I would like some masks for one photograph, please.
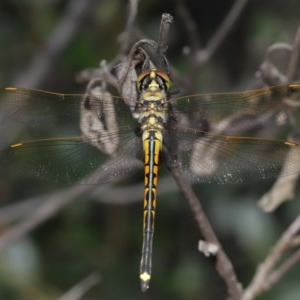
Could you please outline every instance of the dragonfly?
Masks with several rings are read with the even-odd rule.
[[[132,99],[114,96],[100,88],[84,95],[78,94],[61,94],[38,90],[10,87],[0,90],[0,120],[2,129],[7,128],[5,137],[7,146],[1,142],[0,159],[1,169],[7,176],[11,174],[50,180],[57,183],[72,184],[103,184],[123,177],[137,170],[144,170],[143,225],[143,241],[140,268],[141,290],[146,291],[149,287],[152,270],[152,247],[157,197],[158,173],[162,162],[169,168],[178,167],[182,176],[193,182],[237,183],[257,179],[273,178],[298,173],[300,168],[297,164],[291,164],[286,168],[282,168],[286,156],[292,151],[299,157],[300,153],[300,145],[291,140],[281,140],[247,135],[243,136],[240,132],[251,132],[270,124],[288,123],[289,117],[297,109],[300,98],[300,84],[289,84],[235,93],[196,94],[185,96],[173,96],[170,77],[163,71],[156,69],[142,71],[136,82],[137,97]],[[7,132],[18,132],[16,139]],[[102,152],[110,157],[103,159]]]

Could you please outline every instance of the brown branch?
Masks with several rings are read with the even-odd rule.
[[[130,49],[132,44],[135,39],[135,31],[137,31],[134,25],[135,23],[136,18],[138,10],[138,4],[139,0],[129,0],[128,7],[128,15],[126,24],[125,29],[119,36],[118,39],[120,45],[120,50],[118,55],[119,59],[125,57]]]
[[[157,49],[157,53],[159,57],[164,57],[166,53],[168,46],[168,38],[170,27],[173,21],[173,17],[169,14],[165,13],[163,14],[162,14],[160,27],[158,40],[157,45],[158,43]]]
[[[85,184],[75,185],[69,189],[57,192],[50,195],[40,197],[41,204],[35,210],[24,216],[22,220],[0,236],[0,252],[6,248],[9,245],[22,236],[28,233],[39,225],[55,215],[62,209],[73,201],[78,199],[93,192],[93,190],[97,188],[97,184],[88,184],[97,182],[102,183],[115,180],[109,180],[109,177],[116,172],[125,173],[130,164],[131,170],[139,169],[142,163],[137,159],[133,159],[127,158],[127,162],[126,167],[112,162],[113,158],[102,165],[93,173],[82,180]],[[113,179],[120,179],[123,177],[121,176]],[[35,199],[31,200],[35,202]]]
[[[179,14],[181,17],[188,34],[191,47],[190,46],[191,51],[188,51],[190,64],[189,62],[190,68],[189,72],[184,80],[180,80],[182,85],[188,90],[186,91],[193,92],[195,83],[194,79],[200,71],[205,64],[207,64],[213,55],[224,40],[229,34],[241,13],[249,0],[236,0],[230,11],[212,37],[204,48],[200,48],[200,42],[198,38],[196,33],[195,24],[187,10],[183,1],[179,1]]]
[[[267,284],[268,289],[277,283],[284,275],[287,271],[293,267],[297,263],[300,261],[300,249],[299,249],[292,255],[279,267],[271,273],[270,274],[268,280],[267,278],[266,286]]]
[[[178,186],[189,204],[191,209],[193,212],[199,228],[206,241],[213,244],[217,245],[218,249],[216,256],[216,268],[218,272],[225,282],[227,286],[228,292],[230,299],[235,300],[240,300],[242,293],[242,288],[239,282],[235,273],[231,262],[224,251],[223,248],[216,235],[206,216],[198,199],[191,187],[185,180],[177,167],[173,167],[171,170],[174,178]]]
[[[274,267],[282,257],[286,250],[290,248],[291,241],[300,229],[300,214],[283,234],[262,264],[260,264],[252,281],[246,289],[243,295],[242,300],[251,300],[264,291],[268,289],[280,279],[286,272],[289,269],[297,262],[299,261],[300,257],[299,250],[291,257],[276,270],[278,271],[273,271]]]
[[[206,55],[203,57],[205,58],[205,62],[210,59],[210,58],[214,53],[232,29],[237,20],[240,16],[242,11],[245,7],[248,1],[249,0],[236,0],[236,1],[232,7],[228,14],[220,25],[218,29],[210,40],[206,47],[205,48]],[[198,59],[202,62],[203,56],[200,51]]]
[[[293,47],[289,62],[288,63],[286,74],[287,80],[287,82],[290,82],[294,80],[299,66],[300,52],[300,26],[299,26],[296,33],[294,38]]]
[[[69,4],[65,12],[62,16],[60,21],[46,42],[44,48],[36,56],[27,70],[14,81],[13,85],[17,86],[21,86],[29,88],[38,88],[46,78],[50,71],[56,63],[57,59],[67,47],[78,32],[89,13],[93,10],[94,5],[95,5],[99,2],[95,0],[74,0],[69,2]]]
[[[77,300],[81,299],[83,295],[87,293],[90,289],[99,283],[101,279],[101,277],[98,273],[94,272],[96,273],[92,273],[85,278],[73,287],[67,292],[65,294],[58,298],[58,300]]]
[[[5,232],[0,235],[0,253],[7,247],[15,241],[21,237],[27,234],[41,224],[59,212],[63,208],[69,204],[76,199],[78,199],[89,191],[92,188],[88,185],[78,185],[62,192],[56,192],[49,196],[49,195],[41,197],[41,204],[35,210],[31,212],[27,215],[19,223],[15,225]]]
[[[38,197],[33,199],[22,200],[12,204],[6,206],[0,207],[0,221],[1,225],[6,225],[19,221],[19,220],[24,218],[24,216],[28,214],[39,206],[41,205],[41,201]]]
[[[199,35],[197,31],[197,27],[186,6],[186,1],[182,0],[178,0],[177,12],[178,14],[181,18],[187,34],[189,42],[191,55],[192,54],[196,53],[199,48],[200,50],[201,44],[199,39]]]

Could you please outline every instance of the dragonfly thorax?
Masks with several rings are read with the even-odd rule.
[[[139,106],[137,108],[134,113],[134,117],[137,119],[141,127],[142,131],[146,130],[147,129],[151,130],[152,129],[162,130],[167,121],[167,106],[166,99],[164,98],[160,98],[160,97],[155,100],[147,100],[143,99]]]
[[[140,124],[142,131],[149,130],[159,130],[161,131],[164,127],[164,125],[167,121],[167,93],[168,85],[167,80],[167,76],[165,73],[165,78],[162,77],[161,71],[154,70],[150,70],[141,74],[138,80],[137,86],[139,90],[140,94],[137,104],[133,113],[134,118],[136,118]]]

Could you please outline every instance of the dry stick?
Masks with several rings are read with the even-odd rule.
[[[201,44],[199,39],[199,35],[197,31],[197,26],[190,14],[188,8],[187,10],[186,1],[184,0],[179,0],[178,3],[177,12],[181,19],[188,37],[191,53],[192,55],[198,51],[201,47]]]
[[[194,79],[201,70],[202,67],[209,62],[210,59],[215,52],[223,41],[228,35],[230,31],[233,27],[241,13],[249,0],[237,0],[234,4],[229,12],[204,49],[200,49],[200,42],[197,36],[198,36],[195,29],[195,24],[189,14],[187,9],[182,10],[180,15],[187,30],[189,39],[190,39],[189,43],[191,44],[190,59],[190,70],[188,75],[182,80],[181,78],[181,85],[185,87],[187,91],[193,92],[194,88],[195,88]],[[184,2],[178,3],[184,8]]]
[[[0,237],[0,252],[15,241],[29,232],[56,214],[62,209],[73,201],[81,198],[85,195],[92,193],[97,188],[97,184],[78,184],[66,190],[60,191],[48,196],[41,197],[41,205],[36,208],[36,209],[25,216],[22,221],[15,225],[3,234]],[[100,168],[90,175],[85,178],[86,182],[96,182],[95,179],[101,185],[108,182],[108,178],[113,174],[117,172],[126,172],[128,167],[132,169],[132,170],[139,169],[141,165],[141,161],[134,159],[128,158],[126,166],[120,166],[110,160],[103,164]],[[120,179],[121,177],[115,178]]]
[[[294,237],[290,243],[290,247],[296,247],[300,246],[300,235],[298,235]]]
[[[96,0],[89,0],[83,1],[79,0],[70,1],[65,12],[62,16],[60,21],[46,42],[40,53],[36,55],[26,71],[21,74],[11,85],[20,86],[30,88],[38,88],[47,77],[53,67],[60,56],[70,43],[77,33],[88,14],[97,2]],[[12,132],[1,125],[1,141],[3,140],[3,136],[6,137],[6,133]],[[1,115],[0,120],[1,122]]]
[[[66,48],[79,30],[82,23],[92,9],[93,5],[99,3],[95,0],[87,0],[85,1],[78,0],[74,1],[69,1],[69,4],[59,23],[47,41],[45,46],[42,50],[40,54],[36,56],[29,68],[19,78],[14,81],[14,85],[35,88],[39,86],[45,79],[58,58]],[[77,186],[63,192],[54,194],[49,197],[42,197],[44,198],[49,198],[44,202],[21,222],[10,229],[0,237],[0,252],[6,247],[19,238],[27,233],[52,216],[69,203],[87,192],[90,187],[86,186]]]
[[[223,41],[233,27],[241,13],[248,1],[249,0],[237,0],[234,4],[230,11],[219,27],[219,28],[211,39],[206,47],[205,51],[206,53],[205,57],[205,61],[209,59]],[[201,60],[201,56],[203,55],[200,55],[200,62]]]
[[[58,58],[67,47],[76,35],[88,14],[93,10],[94,5],[100,1],[94,0],[74,0],[69,2],[69,4],[66,10],[57,26],[46,42],[45,46],[35,58],[27,70],[19,78],[14,81],[14,86],[23,86],[29,88],[38,88],[46,78]]]
[[[109,188],[109,186],[101,186],[98,190],[98,188],[89,195],[92,197],[94,197],[97,202],[105,204],[113,204],[126,205],[137,202],[141,202],[141,192],[143,191],[144,185],[143,183],[135,183],[137,184],[132,184],[128,186],[114,186],[114,188]],[[158,184],[159,188],[157,192],[158,197],[164,196],[162,195],[172,192],[176,189],[176,184],[171,176],[166,176],[162,178],[161,177]],[[1,216],[1,209],[0,214]],[[105,197],[102,196],[105,195]]]
[[[88,191],[89,197],[93,199],[97,202],[103,204],[111,204],[126,205],[142,201],[141,200],[141,192],[144,186],[142,183],[133,184],[124,186],[115,186],[112,189],[110,184],[101,185],[100,187],[96,187]],[[38,197],[27,199],[20,200],[16,203],[1,207],[0,208],[0,220],[1,224],[9,224],[20,221],[22,219],[30,213],[35,210],[41,205],[43,201],[50,201],[48,200],[54,197],[49,195],[48,196]],[[165,194],[173,191],[176,189],[176,185],[173,180],[170,176],[166,176],[160,179],[159,184],[158,196],[160,197]]]
[[[98,81],[103,81],[111,84],[118,89],[121,86],[117,85],[116,78],[109,72],[128,56],[128,52],[132,49],[132,43],[139,39],[145,38],[144,36],[135,26],[135,20],[137,15],[138,9],[138,4],[139,0],[130,0],[128,7],[128,16],[126,24],[124,31],[119,34],[117,38],[118,43],[120,47],[118,54],[112,59],[108,63],[103,59],[100,65],[100,68],[94,69],[96,68],[80,71],[76,76],[77,82],[84,82],[88,81],[90,85]],[[106,64],[104,69],[103,64]]]
[[[129,0],[129,10],[128,17],[126,25],[126,31],[131,32],[134,26],[134,24],[138,11],[138,4],[139,0]]]
[[[132,41],[132,37],[134,34],[134,25],[138,11],[138,4],[139,0],[129,0],[128,6],[128,16],[125,28],[125,30],[119,35],[118,39],[121,46],[120,51],[119,58],[126,56],[128,52],[131,47]],[[116,59],[113,61],[117,61],[117,57]]]
[[[268,288],[268,289],[275,284],[283,277],[285,273],[297,263],[300,261],[300,249],[298,249],[295,253],[288,258],[284,263],[269,275],[269,278],[268,278],[266,283],[265,284]]]
[[[7,247],[20,238],[56,214],[64,207],[66,206],[76,199],[80,198],[82,195],[86,194],[91,187],[87,185],[78,185],[62,192],[55,193],[50,196],[43,196],[41,205],[37,207],[34,211],[29,214],[21,221],[5,232],[0,236],[0,253]]]
[[[268,288],[264,283],[267,282],[271,272],[286,250],[289,249],[291,239],[295,236],[300,229],[300,214],[283,234],[274,247],[263,263],[260,264],[252,281],[249,285],[245,290],[242,300],[249,300],[253,299],[262,292]],[[280,277],[287,271],[286,267],[292,267],[291,262],[294,262],[295,259],[299,260],[299,253],[293,259],[284,266],[282,270],[276,276],[274,283],[278,281]]]
[[[299,62],[300,50],[300,26],[299,26],[296,33],[294,38],[293,47],[289,62],[288,63],[286,75],[287,79],[287,82],[291,82],[295,77],[298,67]]]
[[[73,287],[67,292],[58,299],[59,300],[77,300],[81,299],[81,297],[93,287],[99,283],[101,279],[101,276],[97,273],[96,272],[91,274],[85,278]]]
[[[216,256],[216,268],[218,272],[225,282],[227,286],[230,299],[235,300],[241,300],[242,290],[241,285],[238,281],[231,262],[224,251],[207,218],[197,197],[191,187],[186,181],[177,167],[172,167],[171,170],[174,178],[177,184],[184,196],[188,202],[194,214],[200,230],[206,241],[214,244],[218,246],[218,250]]]
[[[12,223],[16,222],[24,218],[24,216],[34,210],[40,205],[41,205],[41,200],[38,198],[34,198],[36,199],[31,198],[26,200],[21,200],[15,203],[7,205],[7,206],[0,207],[0,221],[1,225],[8,225]]]
[[[163,57],[166,53],[168,46],[168,42],[167,44],[170,27],[173,21],[173,16],[167,13],[163,13],[162,15],[159,33],[158,42],[157,53],[159,57]]]

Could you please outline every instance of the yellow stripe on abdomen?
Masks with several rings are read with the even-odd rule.
[[[158,173],[159,165],[158,167],[160,153],[162,146],[162,135],[160,131],[156,130],[146,130],[143,134],[143,139],[144,161],[145,166],[144,177],[144,202],[143,225],[143,239],[142,254],[140,268],[140,273],[141,287],[144,292],[148,289],[151,277],[152,263],[152,246],[154,230],[155,212],[156,207],[157,191]]]

